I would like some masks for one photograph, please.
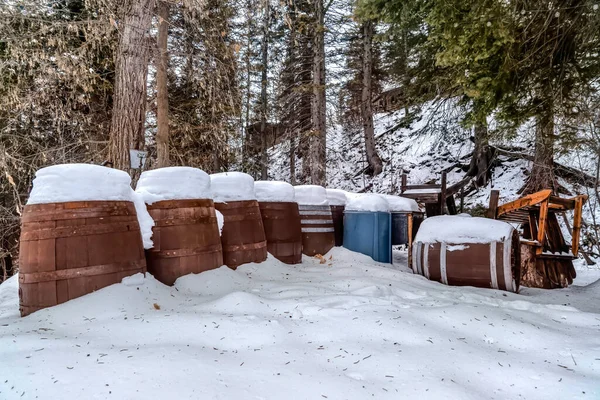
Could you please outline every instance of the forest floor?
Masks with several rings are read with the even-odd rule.
[[[371,258],[336,247],[325,257],[326,262],[305,256],[302,265],[288,266],[270,257],[265,263],[243,265],[235,271],[225,268],[179,278],[174,287],[166,287],[150,276],[137,275],[79,299],[20,318],[18,314],[18,276],[0,285],[0,399],[13,399],[353,399],[596,399],[600,398],[600,269],[577,264],[578,277],[570,288],[553,291],[523,288],[519,294],[468,287],[449,287],[412,274],[406,265],[406,253],[396,252],[394,265],[376,263]]]

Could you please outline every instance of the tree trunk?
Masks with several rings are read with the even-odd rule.
[[[169,10],[169,4],[164,1],[159,1],[157,8],[159,20],[158,37],[158,41],[157,84],[157,132],[156,136],[157,156],[157,168],[167,167],[170,165],[169,152],[169,108],[167,82],[168,55],[167,50]]]
[[[377,176],[381,173],[383,168],[382,161],[377,153],[374,134],[372,103],[372,60],[373,56],[372,51],[372,43],[374,30],[372,21],[367,21],[363,23],[362,31],[363,29],[363,79],[361,105],[361,109],[367,159],[373,176]]]
[[[267,104],[268,54],[269,25],[270,9],[270,0],[265,0],[264,13],[262,47],[262,63],[261,86],[261,180],[267,180],[268,167],[267,146],[266,121],[267,123]]]
[[[554,173],[554,125],[553,114],[549,106],[542,115],[538,115],[536,123],[535,152],[531,173],[523,190],[524,195],[530,194],[545,189],[550,189],[556,192],[558,185]]]
[[[325,57],[324,34],[324,13],[323,0],[315,0],[315,23],[313,57],[313,94],[312,117],[312,128],[310,144],[310,156],[311,184],[326,186],[326,104],[325,81]]]
[[[146,89],[149,53],[149,45],[146,34],[150,26],[152,14],[155,4],[155,0],[134,0],[127,2],[123,2],[124,6],[122,23],[118,24],[120,38],[116,54],[115,77],[115,83],[113,99],[113,109],[109,137],[109,160],[113,162],[113,167],[126,171],[130,171],[130,149],[142,149],[144,145],[144,131],[146,104]]]
[[[295,137],[292,131],[292,133],[289,140],[290,144],[289,156],[290,168],[290,182],[292,185],[296,185],[296,164],[295,166],[296,160],[295,154],[296,152],[296,142]]]
[[[486,186],[491,176],[491,168],[492,151],[489,146],[488,129],[486,123],[477,123],[474,128],[474,149],[469,168],[466,175],[472,177],[476,177],[476,186],[481,187]]]

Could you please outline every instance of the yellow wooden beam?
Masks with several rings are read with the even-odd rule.
[[[549,188],[532,194],[516,200],[505,204],[498,207],[497,212],[498,217],[502,215],[518,209],[538,204],[546,201],[546,207],[548,206],[547,201],[553,192]]]

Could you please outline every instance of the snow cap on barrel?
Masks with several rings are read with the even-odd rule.
[[[143,172],[136,186],[136,192],[142,195],[146,204],[152,204],[159,201],[172,200],[205,199],[211,199],[212,195],[210,190],[211,184],[209,175],[205,172],[197,168],[187,167],[166,167]]]
[[[378,212],[389,212],[389,205],[386,199],[382,196],[378,194],[367,193],[363,194],[349,194],[345,209],[347,211],[355,211]]]
[[[294,188],[291,184],[281,181],[256,181],[254,185],[257,199],[260,202],[295,202],[295,193]]]
[[[339,189],[326,189],[327,197],[328,201],[330,205],[337,205],[342,206],[346,204],[347,200],[346,191]]]
[[[474,243],[490,243],[495,241],[502,242],[511,237],[514,228],[509,224],[505,222],[486,218],[472,217],[464,215],[450,215],[438,216],[427,218],[422,222],[416,235],[415,242],[429,243],[442,242],[451,244]]]
[[[295,195],[296,201],[299,205],[328,205],[327,194],[326,190],[324,187],[317,185],[300,185],[294,187],[295,191]]]
[[[254,185],[254,179],[248,174],[240,172],[224,172],[210,175],[211,181],[211,189],[214,201],[222,203],[232,201],[237,201],[256,200],[256,197]]]
[[[36,173],[36,177],[33,182],[33,188],[29,198],[27,204],[38,204],[59,203],[83,201],[128,201],[134,203],[143,243],[145,249],[153,248],[152,235],[152,229],[154,222],[147,210],[142,197],[131,189],[131,180],[129,174],[121,170],[90,164],[61,164],[40,169]]]
[[[126,172],[119,170],[92,164],[61,164],[43,168],[37,171],[33,184],[33,188],[29,197],[27,204],[42,204],[81,201],[94,201],[98,200],[117,201],[132,201],[131,196],[130,177]]]
[[[391,212],[419,212],[421,211],[417,203],[414,199],[405,198],[400,196],[383,194],[382,196],[388,201]]]

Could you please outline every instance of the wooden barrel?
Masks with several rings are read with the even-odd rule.
[[[414,242],[412,252],[412,267],[414,272],[422,275],[429,279],[449,285],[464,286],[470,286],[499,289],[518,293],[520,282],[520,254],[519,237],[517,231],[513,230],[512,235],[502,242],[494,241],[490,243],[432,243]]]
[[[122,201],[81,201],[74,202],[28,205],[24,207],[21,223],[19,270],[19,291],[21,315],[25,316],[37,310],[59,304],[121,281],[125,277],[146,270],[143,245],[135,208],[132,202]]]
[[[332,217],[334,228],[335,246],[343,246],[344,230],[344,215],[345,205],[330,205]]]
[[[299,205],[300,216],[301,218],[303,254],[310,256],[318,254],[324,255],[334,247],[335,243],[334,225],[332,218],[331,209],[329,205]]]
[[[223,214],[224,218],[224,224],[221,239],[223,254],[224,264],[233,269],[242,264],[254,262],[259,263],[265,261],[267,257],[267,244],[259,206],[257,200],[249,200],[245,201],[233,201],[225,203],[215,203],[215,208]]]
[[[279,260],[287,264],[297,264],[302,262],[302,238],[300,217],[298,204],[294,202],[259,202],[259,206],[267,242],[267,251]]]
[[[147,206],[149,213],[155,221],[153,232],[154,247],[146,252],[148,271],[153,274],[156,279],[168,285],[172,285],[177,278],[192,273],[198,273],[208,270],[217,268],[223,265],[223,259],[221,242],[214,205],[212,199],[195,199],[191,200],[176,200],[160,201]]]

